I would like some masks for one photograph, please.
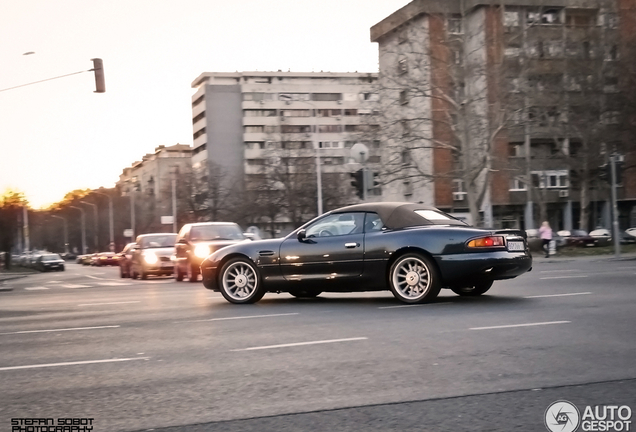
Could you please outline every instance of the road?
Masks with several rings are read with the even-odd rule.
[[[0,431],[11,431],[11,418],[93,418],[94,430],[111,432],[153,430],[166,432],[320,430],[418,431],[503,430],[545,431],[544,412],[552,402],[565,398],[580,407],[607,404],[627,405],[636,412],[636,260],[582,260],[537,262],[533,271],[514,280],[497,282],[488,294],[478,298],[461,298],[445,289],[432,304],[413,306],[399,304],[390,293],[324,294],[317,299],[299,300],[285,294],[268,294],[256,305],[232,305],[200,283],[177,282],[168,277],[138,281],[119,278],[118,269],[67,264],[66,272],[37,274],[3,283],[0,301]]]

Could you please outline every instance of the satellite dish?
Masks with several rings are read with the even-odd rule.
[[[367,146],[361,143],[355,143],[351,148],[351,156],[355,161],[359,163],[363,163],[367,161],[369,157],[369,150]]]

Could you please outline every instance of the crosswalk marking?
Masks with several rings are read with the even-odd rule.
[[[68,288],[72,289],[77,288],[87,288],[92,287],[88,285],[72,284],[61,284],[60,286],[64,288]]]
[[[48,290],[49,288],[41,286],[38,286],[34,287],[26,287],[25,290]]]
[[[104,286],[123,286],[128,285],[130,284],[118,282],[98,282],[97,285]]]

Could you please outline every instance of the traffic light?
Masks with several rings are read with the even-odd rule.
[[[365,170],[361,169],[353,173],[349,173],[352,179],[351,181],[351,185],[356,191],[356,195],[362,200],[364,196],[364,182],[363,178]]]
[[[96,88],[95,93],[105,93],[105,83],[104,74],[103,63],[102,59],[98,58],[91,59],[94,66],[92,70],[94,72],[95,76]]]

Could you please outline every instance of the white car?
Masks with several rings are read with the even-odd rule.
[[[588,234],[592,237],[603,238],[610,238],[611,234],[609,230],[605,229],[597,229],[592,231]]]

